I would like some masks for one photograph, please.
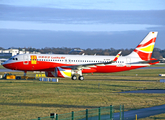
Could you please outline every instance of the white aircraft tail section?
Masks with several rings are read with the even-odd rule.
[[[154,47],[156,39],[158,32],[149,32],[149,33],[142,41],[134,50],[130,55],[129,53],[129,57],[137,57],[141,58],[141,59],[146,61],[151,59],[152,54]]]

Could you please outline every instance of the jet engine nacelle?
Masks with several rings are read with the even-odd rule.
[[[45,74],[47,77],[58,77],[67,78],[71,78],[72,74],[72,70],[68,68],[66,68],[56,67],[54,71],[46,71]]]

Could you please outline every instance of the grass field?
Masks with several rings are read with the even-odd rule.
[[[6,69],[1,65],[0,65],[0,69]]]
[[[145,118],[137,119],[140,120],[165,120],[165,114],[160,114],[158,115],[152,116]]]
[[[57,114],[72,112],[70,111],[75,111],[84,110],[88,108],[95,108],[104,106],[125,104],[125,110],[136,109],[148,107],[165,104],[165,99],[164,94],[144,94],[140,93],[136,94],[132,93],[118,93],[124,91],[138,90],[149,89],[165,89],[165,84],[157,82],[162,78],[157,75],[165,73],[165,69],[155,69],[151,70],[139,69],[130,71],[115,73],[104,74],[94,73],[94,75],[90,74],[85,75],[85,81],[78,81],[80,80],[73,81],[70,79],[60,79],[58,83],[46,82],[41,82],[37,80],[0,80],[0,119],[6,120],[10,119],[14,120],[23,119],[34,119],[38,117],[42,117],[49,116],[50,113],[59,113]],[[23,75],[23,72],[16,72],[12,74]],[[34,73],[28,72],[28,76],[34,76]]]

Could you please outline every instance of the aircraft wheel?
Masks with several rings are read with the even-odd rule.
[[[77,79],[76,75],[73,75],[72,78],[72,80],[76,80]]]
[[[79,80],[83,81],[84,79],[84,77],[83,76],[79,76]]]

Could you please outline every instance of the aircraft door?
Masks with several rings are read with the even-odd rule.
[[[27,54],[23,55],[23,63],[24,65],[28,65],[29,63],[29,55],[25,55]]]
[[[37,64],[37,56],[35,55],[31,55],[31,64]]]
[[[127,67],[131,67],[131,58],[126,58],[126,65]]]

